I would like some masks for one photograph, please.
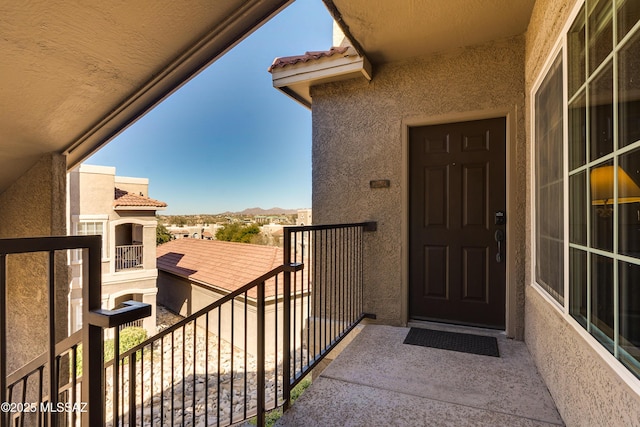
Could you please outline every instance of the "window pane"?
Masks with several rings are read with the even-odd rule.
[[[107,243],[107,239],[104,235],[104,223],[101,221],[84,221],[77,223],[77,235],[98,235],[103,236],[102,243],[102,254],[107,253],[106,248]],[[82,253],[78,252],[77,258],[81,260],[81,254]]]
[[[570,292],[571,296],[570,305],[570,313],[582,326],[586,328],[587,322],[587,254],[583,251],[573,248],[569,248],[570,268]]]
[[[613,71],[610,63],[590,85],[589,91],[590,99],[590,146],[591,150],[589,159],[594,160],[612,152],[613,148]]]
[[[619,252],[626,255],[640,258],[640,187],[637,185],[640,181],[640,150],[635,150],[623,155],[619,157],[618,180],[618,228]]]
[[[621,261],[619,269],[619,299],[620,303],[619,324],[619,355],[620,359],[636,376],[640,377],[640,266],[627,263]]]
[[[569,65],[568,68],[569,77],[568,75],[569,97],[572,97],[583,84],[585,81],[586,70],[585,69],[585,43],[586,37],[584,6],[579,13],[573,25],[568,34],[567,48]]]
[[[617,11],[618,25],[617,29],[618,35],[618,41],[622,39],[640,18],[640,3],[636,0],[618,0],[617,5],[618,13]]]
[[[610,161],[598,165],[590,170],[591,230],[591,247],[609,251],[613,251],[613,206],[614,202],[613,195],[613,182],[614,176],[613,163]]]
[[[570,176],[569,180],[570,184],[570,204],[570,222],[569,226],[570,242],[582,245],[587,245],[587,209],[586,172],[582,172],[577,174]]]
[[[592,328],[591,332],[607,349],[613,353],[614,310],[613,279],[613,259],[593,254],[591,256],[591,320]]]
[[[582,95],[575,99],[569,106],[569,168],[574,169],[585,164],[586,160],[586,98],[583,91]]]
[[[613,33],[612,4],[611,0],[596,0],[589,3],[589,14],[588,12],[589,28],[588,40],[589,48],[589,72],[592,73],[602,62],[612,50],[613,46]]]
[[[619,113],[618,111],[619,146],[622,147],[640,140],[640,31],[631,39],[619,53],[618,80],[618,101]]]
[[[561,55],[558,56],[535,95],[535,138],[536,162],[536,281],[542,286],[561,304],[564,300],[564,289],[563,236],[564,232],[563,223],[563,108],[562,66]]]

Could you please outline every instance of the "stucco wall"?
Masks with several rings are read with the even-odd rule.
[[[514,117],[510,150],[517,163],[512,168],[513,204],[519,210],[509,212],[515,234],[511,237],[517,246],[524,242],[524,192],[520,189],[524,182],[524,138],[523,131],[524,91],[524,36],[477,46],[375,67],[373,81],[347,81],[314,87],[312,91],[313,101],[313,205],[314,223],[321,224],[374,220],[378,222],[378,231],[366,234],[365,310],[377,315],[379,322],[395,325],[406,323],[406,289],[403,285],[403,234],[406,218],[406,203],[403,185],[407,172],[406,160],[403,156],[404,133],[406,120],[416,125],[422,118],[426,124],[471,120],[464,114],[499,111],[494,117],[504,116],[507,112]],[[510,278],[518,283],[516,335],[522,336],[524,296],[524,265],[520,262]],[[369,182],[376,179],[390,179],[390,188],[370,189]]]
[[[525,311],[525,341],[541,374],[545,381],[567,426],[621,426],[640,425],[640,396],[628,386],[604,359],[564,318],[562,314],[534,288],[527,285]],[[526,71],[527,107],[533,83],[538,77],[575,5],[577,0],[538,0],[534,8],[526,39]],[[527,283],[531,283],[531,250],[527,244]],[[532,218],[527,208],[527,236],[530,236]],[[527,156],[527,172],[530,176],[532,158]],[[531,112],[527,111],[527,126],[530,126]],[[532,142],[528,136],[527,146],[531,147]]]
[[[84,171],[79,174],[79,189],[78,194],[80,202],[79,211],[82,215],[103,215],[113,210],[114,192],[115,185],[114,182],[114,175],[106,173],[93,173]]]
[[[61,235],[66,235],[66,161],[64,156],[52,154],[43,157],[29,170],[0,195],[0,238],[12,238]],[[9,256],[7,266],[8,281],[7,298],[10,303],[7,308],[8,325],[7,332],[8,351],[7,370],[11,372],[46,351],[48,339],[48,289],[47,258],[44,254]],[[60,252],[56,257],[56,335],[58,340],[66,336],[68,311],[67,306],[68,279],[65,252]]]
[[[174,312],[186,317],[211,304],[223,297],[227,293],[218,292],[183,278],[159,270],[157,302]],[[234,299],[233,320],[232,324],[232,312],[230,302],[223,304],[221,315],[222,322],[219,330],[218,325],[218,310],[213,310],[209,316],[209,330],[213,335],[218,335],[227,342],[231,342],[233,329],[234,346],[244,350],[244,338],[247,333],[247,352],[257,356],[257,302],[253,299],[248,299],[247,308],[247,321],[245,326],[245,304],[241,298]],[[277,348],[280,353],[283,347],[283,332],[284,305],[281,297],[276,307],[275,299],[271,298],[266,300],[265,309],[265,350],[268,358],[275,353],[277,339]],[[296,342],[297,349],[303,341],[307,325],[307,319],[300,319],[300,313],[306,313],[306,304],[309,298],[297,296],[295,308],[297,314],[295,326]],[[205,322],[199,320],[197,325],[204,327]],[[277,320],[277,331],[280,331],[276,337],[276,318]]]
[[[560,313],[534,289],[529,286],[526,291],[526,344],[556,404],[558,410],[567,426],[640,426],[640,398],[603,359],[578,333],[574,328],[565,321]]]

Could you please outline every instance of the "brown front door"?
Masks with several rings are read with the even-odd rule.
[[[506,198],[505,168],[506,130],[505,118],[410,128],[409,136],[410,172],[410,318],[501,328],[505,326],[505,239],[498,244],[495,237],[504,238],[505,225],[496,224],[496,216],[505,218]]]

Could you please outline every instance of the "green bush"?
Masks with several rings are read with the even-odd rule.
[[[119,344],[120,354],[121,354],[143,342],[147,339],[147,333],[145,329],[140,327],[127,327],[120,331]],[[106,362],[114,358],[114,339],[110,339],[104,341],[104,361]],[[82,343],[78,347],[76,359],[77,375],[78,377],[82,375]],[[139,351],[136,355],[136,360],[140,359],[140,354]],[[128,364],[128,359],[124,361]]]
[[[291,391],[291,404],[293,404],[300,396],[311,384],[311,375],[308,375],[295,386]],[[265,418],[265,427],[271,427],[275,424],[278,419],[282,417],[283,413],[283,409],[280,407],[267,412],[266,411]],[[257,425],[257,417],[254,417],[249,420],[249,424],[253,425]]]
[[[119,342],[119,354],[122,354],[132,348],[143,342],[147,339],[147,333],[145,329],[140,327],[128,327],[120,331]],[[114,345],[113,340],[105,340],[105,362],[114,358]],[[137,361],[139,358],[139,353],[136,359]]]

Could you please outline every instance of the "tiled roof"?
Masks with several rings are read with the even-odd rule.
[[[179,239],[168,242],[157,247],[157,266],[158,270],[174,274],[181,277],[205,283],[231,292],[240,288],[273,269],[283,264],[283,252],[281,248],[267,246],[211,240],[193,239]],[[275,280],[272,279],[266,282],[265,292],[266,296],[275,296]],[[278,281],[278,293],[282,292],[283,281],[281,276]],[[249,292],[249,296],[255,298],[257,294],[255,288]]]
[[[332,56],[336,54],[343,54],[350,48],[347,46],[343,47],[333,47],[327,51],[319,51],[307,52],[303,55],[276,58],[268,70],[270,72],[276,68],[281,68],[285,67],[289,65],[293,65],[302,62],[306,62]]]
[[[168,205],[164,202],[160,201],[143,196],[133,194],[115,187],[114,202],[114,207],[165,207]]]

